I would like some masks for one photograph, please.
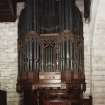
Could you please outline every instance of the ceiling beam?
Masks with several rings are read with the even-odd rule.
[[[4,21],[9,22],[17,20],[16,19],[16,1],[14,0],[0,0],[0,22],[6,22]]]

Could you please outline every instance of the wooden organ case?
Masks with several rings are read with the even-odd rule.
[[[84,91],[85,93],[86,87],[85,81],[84,64],[84,48],[83,27],[83,23],[81,13],[77,7],[76,8],[75,0],[26,0],[25,3],[25,7],[22,11],[20,17],[18,27],[18,71],[17,90],[18,92],[23,93],[23,98],[22,105],[91,105],[91,99],[84,99],[83,96]]]

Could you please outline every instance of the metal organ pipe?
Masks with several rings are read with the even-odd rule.
[[[18,82],[20,89],[24,92],[28,91],[33,93],[32,94],[34,95],[28,97],[35,97],[31,99],[37,100],[32,104],[26,104],[29,105],[36,105],[36,103],[38,103],[37,105],[49,105],[49,102],[55,102],[55,104],[57,104],[55,101],[57,98],[58,104],[60,100],[60,104],[64,105],[68,103],[71,105],[86,105],[81,103],[84,103],[83,98],[83,91],[85,91],[85,87],[84,62],[84,50],[83,29],[83,23],[81,13],[77,7],[76,8],[75,0],[26,0],[25,3],[25,7],[22,11],[19,19],[18,30],[19,35],[18,44],[19,44],[18,49],[18,54],[19,52],[18,59],[19,67]],[[52,100],[54,101],[48,101],[50,100],[48,99]],[[67,103],[65,101],[66,99]],[[61,103],[64,102],[63,104]]]
[[[27,47],[27,54],[29,58],[28,59],[28,65],[29,71],[37,70],[39,69],[39,65],[41,65],[43,70],[53,71],[54,70],[60,68],[58,69],[62,71],[67,70],[78,70],[79,68],[79,60],[78,55],[82,52],[77,52],[79,51],[77,45],[78,42],[74,40],[73,42],[72,37],[72,36],[70,36],[71,38],[68,39],[68,37],[63,40],[59,45],[59,53],[60,55],[57,61],[59,61],[59,67],[58,65],[55,67],[58,67],[54,69],[54,58],[55,60],[53,53],[53,49],[55,49],[51,47],[43,48],[41,46],[41,51],[39,48],[39,42],[35,39],[29,39],[27,43],[28,43]],[[71,0],[60,0],[56,2],[56,0],[47,0],[49,1],[45,3],[44,2],[44,0],[40,1],[36,0],[31,0],[30,2],[27,0],[26,3],[26,8],[24,9],[27,22],[26,29],[27,30],[32,30],[37,32],[39,30],[42,32],[44,32],[40,30],[40,28],[43,24],[42,22],[42,18],[40,22],[38,18],[39,14],[41,17],[40,13],[42,13],[45,17],[49,16],[49,18],[54,16],[59,15],[59,23],[58,25],[60,29],[59,31],[63,32],[63,31],[67,30],[72,32],[76,34],[77,33],[79,37],[81,33],[80,34],[79,29],[77,30],[75,30],[75,24],[76,22],[78,29],[79,27],[80,22],[77,22],[76,17],[78,16],[72,12],[74,11],[77,12],[79,11],[75,5],[75,4],[72,3]],[[42,7],[42,10],[39,11],[39,7],[40,3]],[[75,23],[72,22],[73,18],[75,21]],[[40,61],[42,64],[39,64],[38,60]],[[30,12],[31,8],[34,11]],[[79,18],[80,21],[81,19],[81,17],[77,17]],[[41,56],[42,62],[40,59],[40,55]],[[54,11],[58,11],[59,14],[57,14],[57,12]],[[31,15],[29,17],[29,11]],[[78,37],[74,35],[74,38]],[[44,4],[42,6],[42,3],[44,3]],[[73,5],[74,5],[74,7],[72,7]],[[73,15],[74,17],[74,18],[72,17]],[[46,21],[49,22],[49,21],[50,20]],[[42,51],[42,53],[39,52]],[[33,5],[32,7],[30,6]],[[52,14],[51,12],[52,10]],[[33,19],[33,23],[32,21]],[[73,31],[72,29],[73,27]],[[44,54],[42,54],[43,52]],[[21,20],[22,22],[22,19]],[[81,26],[82,28],[82,25]],[[46,57],[43,57],[44,56]]]
[[[33,10],[32,8],[33,12],[32,10],[33,16],[33,25],[32,25],[34,30],[37,32],[38,32],[37,28],[38,28],[37,24],[38,26],[37,22],[38,24],[37,17],[37,10],[38,12],[37,8],[38,4],[37,6],[37,0],[33,0]]]

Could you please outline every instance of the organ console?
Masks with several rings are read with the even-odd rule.
[[[23,98],[22,105],[92,105],[91,98],[85,99],[84,100],[83,93],[85,92],[86,88],[85,78],[84,63],[84,48],[83,27],[83,23],[81,13],[77,7],[75,3],[75,0],[26,0],[25,3],[25,7],[22,11],[19,19],[18,30],[18,69],[17,90],[18,92],[23,93]]]

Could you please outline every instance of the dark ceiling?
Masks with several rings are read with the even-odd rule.
[[[16,11],[17,5],[16,7],[17,2],[24,2],[24,0],[0,0],[0,22],[11,22],[16,20]],[[84,5],[83,1],[85,0],[76,0],[78,5],[79,5],[79,7],[82,13],[84,12],[83,5],[84,7]],[[88,1],[90,0],[86,0],[84,1]]]
[[[18,1],[14,0],[0,0],[0,22],[9,22],[17,20],[16,19],[16,2]],[[21,1],[23,0],[18,0]]]

